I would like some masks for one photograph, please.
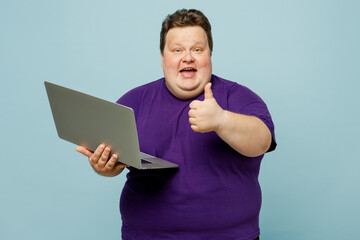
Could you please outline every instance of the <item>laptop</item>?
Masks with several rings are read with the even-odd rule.
[[[46,81],[44,82],[57,132],[60,138],[75,144],[83,146],[94,152],[101,143],[111,146],[112,152],[118,154],[118,161],[129,165],[138,169],[150,169],[177,168],[178,165],[142,152],[140,152],[138,137],[134,113],[131,108],[86,94],[58,85]]]

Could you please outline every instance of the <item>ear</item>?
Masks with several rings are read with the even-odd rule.
[[[164,57],[162,52],[160,52],[161,60],[161,66],[164,67],[163,64],[164,66]]]

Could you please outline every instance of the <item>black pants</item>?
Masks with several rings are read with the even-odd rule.
[[[259,237],[258,237],[253,240],[259,240]]]

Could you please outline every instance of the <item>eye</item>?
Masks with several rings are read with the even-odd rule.
[[[198,53],[202,51],[200,48],[196,48],[195,47],[194,52]]]
[[[173,51],[176,53],[180,53],[182,51],[179,49],[174,49]]]

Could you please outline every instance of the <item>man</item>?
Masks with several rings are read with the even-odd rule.
[[[165,77],[131,90],[116,102],[134,108],[139,137],[140,149],[144,152],[173,162],[179,165],[178,171],[170,170],[153,170],[147,171],[130,168],[120,201],[120,210],[123,222],[122,231],[122,239],[215,239],[248,240],[259,239],[259,213],[261,205],[261,192],[258,180],[260,164],[264,153],[275,149],[274,127],[265,103],[254,93],[245,87],[213,75],[211,59],[213,45],[209,20],[200,11],[182,9],[167,17],[162,24],[160,44],[162,66]],[[88,157],[91,165],[96,172],[104,176],[115,176],[122,172],[126,165],[116,162],[118,156],[110,154],[110,146],[100,145],[94,153],[80,146],[76,150]]]

